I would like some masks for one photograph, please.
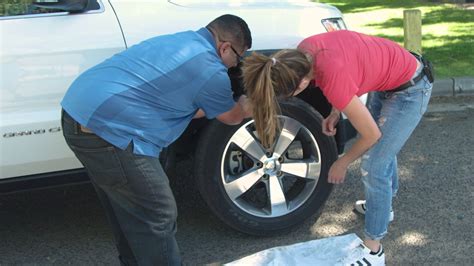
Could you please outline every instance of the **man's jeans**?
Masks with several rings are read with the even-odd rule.
[[[392,207],[392,198],[397,193],[398,187],[397,162],[397,155],[420,121],[427,108],[431,94],[432,86],[426,76],[413,86],[401,91],[393,93],[387,92],[374,92],[369,102],[369,110],[377,123],[383,135],[376,144],[362,157],[361,170],[362,180],[365,187],[366,204],[365,225],[365,233],[367,237],[374,240],[381,240],[387,232],[389,221],[389,214]]]
[[[115,147],[94,134],[83,132],[80,127],[64,110],[62,117],[63,134],[68,145],[85,167],[110,222],[120,256],[120,260],[123,265],[181,265],[181,259],[178,247],[175,239],[177,212],[175,200],[169,185],[168,179],[161,166],[158,158],[133,154],[131,144],[125,151]]]

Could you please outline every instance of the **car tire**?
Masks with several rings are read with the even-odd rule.
[[[322,116],[308,104],[299,99],[293,98],[280,104],[282,113],[280,117],[283,130],[271,152],[265,152],[259,142],[253,124],[253,120],[247,120],[236,126],[227,126],[216,120],[211,121],[201,134],[195,154],[195,173],[196,183],[203,198],[215,215],[226,224],[239,231],[253,235],[274,235],[290,229],[313,215],[317,218],[333,187],[327,181],[328,170],[338,155],[334,138],[324,135],[321,130]]]

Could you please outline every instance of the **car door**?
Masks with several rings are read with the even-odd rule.
[[[82,167],[66,145],[61,133],[60,120],[60,102],[69,85],[80,73],[125,48],[123,36],[116,16],[108,1],[89,0],[86,9],[82,12],[66,12],[55,9],[36,7],[32,0],[5,0],[0,3],[0,68],[0,81],[1,99],[0,109],[1,151],[0,162],[1,170],[0,179],[66,170]],[[59,2],[49,0],[36,2]]]

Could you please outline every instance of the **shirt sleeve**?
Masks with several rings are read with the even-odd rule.
[[[221,114],[228,111],[233,108],[236,103],[233,99],[230,81],[227,73],[222,72],[218,72],[211,77],[206,83],[201,91],[197,95],[195,101],[196,106],[204,111],[208,119],[212,119]]]
[[[346,107],[359,90],[359,88],[353,78],[347,70],[346,67],[341,60],[326,58],[319,58],[315,65],[316,73],[316,82],[332,106],[341,111]]]

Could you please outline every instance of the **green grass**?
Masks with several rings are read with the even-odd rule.
[[[410,9],[419,9],[422,13],[422,50],[424,55],[433,62],[437,79],[441,78],[467,76],[474,76],[474,10],[467,10],[451,4],[435,3],[429,1],[411,0],[403,0],[399,1],[391,0],[376,1],[372,0],[320,0],[322,2],[334,5],[342,11],[348,28],[355,31],[387,38],[395,41],[402,45],[404,40],[403,33],[403,10]]]

